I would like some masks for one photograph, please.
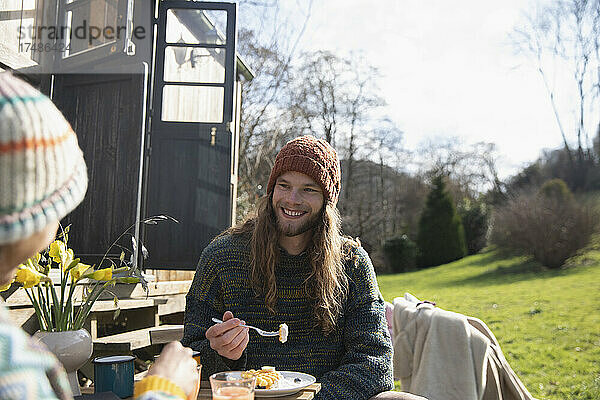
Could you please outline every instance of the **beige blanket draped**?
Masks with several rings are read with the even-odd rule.
[[[392,336],[394,348],[394,376],[402,381],[402,390],[426,397],[430,400],[535,400],[527,390],[507,362],[495,337],[485,324],[478,319],[438,308],[431,304],[421,302],[409,293],[394,299],[393,310]]]

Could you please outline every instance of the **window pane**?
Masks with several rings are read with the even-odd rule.
[[[225,49],[217,48],[206,48],[180,47],[168,46],[165,50],[164,73],[164,80],[174,82],[218,83],[224,83],[225,79]]]
[[[66,47],[70,50],[65,51],[64,58],[108,43],[116,42],[119,39],[124,39],[126,34],[125,27],[125,21],[119,21],[117,7],[119,1],[92,0],[74,7],[72,10],[67,12],[67,20],[66,27],[68,31]]]
[[[220,87],[165,85],[162,96],[162,105],[161,120],[166,121],[195,122],[200,122],[221,123],[223,119],[224,88]]]
[[[206,44],[216,44],[220,45],[225,44],[225,26],[219,26],[221,20],[226,20],[227,12],[222,10],[212,11],[210,17],[205,10],[169,9],[167,15],[166,42],[171,43]]]
[[[35,32],[37,25],[41,25],[43,21],[36,21],[36,17],[37,11],[35,5],[35,1],[27,0],[14,0],[6,2],[6,0],[0,0],[0,37],[3,39],[1,45],[12,52],[17,53],[23,57],[16,66],[21,67],[31,66],[35,65],[34,61],[39,61],[39,52],[35,50],[37,43],[41,43],[43,38],[37,38]],[[25,57],[30,60],[24,61]],[[23,59],[23,64],[19,63]]]

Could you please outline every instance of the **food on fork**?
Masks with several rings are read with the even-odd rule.
[[[256,389],[270,389],[277,388],[278,384],[282,377],[280,373],[276,371],[275,367],[269,366],[263,366],[260,370],[256,370],[252,369],[245,371],[241,374],[243,378],[256,377]]]
[[[289,329],[287,325],[288,324],[282,323],[279,327],[279,339],[281,343],[285,343],[287,341],[288,337]]]

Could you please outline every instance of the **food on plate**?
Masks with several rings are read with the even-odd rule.
[[[277,388],[279,383],[282,378],[282,375],[276,371],[275,367],[269,366],[263,366],[260,370],[256,370],[252,369],[245,371],[241,374],[243,378],[256,377],[256,389],[272,389]]]
[[[287,325],[288,324],[282,323],[279,327],[279,338],[280,342],[284,343],[287,341],[288,337],[289,329]]]

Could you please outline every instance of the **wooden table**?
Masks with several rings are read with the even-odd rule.
[[[280,400],[312,400],[317,392],[318,393],[321,388],[321,383],[315,383],[300,391],[296,393],[291,395],[274,398]],[[201,381],[201,387],[197,400],[211,400],[212,396],[210,387],[210,383],[207,381]],[[82,394],[90,394],[94,392],[93,387],[89,388],[82,388],[81,390]],[[257,397],[255,398],[259,399],[262,397]]]
[[[309,400],[313,399],[316,393],[318,393],[321,388],[321,383],[315,383],[300,391],[296,393],[291,395],[274,398],[272,399],[287,400]],[[201,388],[198,397],[199,400],[208,400],[212,399],[210,384],[208,381],[201,381]],[[262,397],[257,397],[255,398],[259,399]]]

